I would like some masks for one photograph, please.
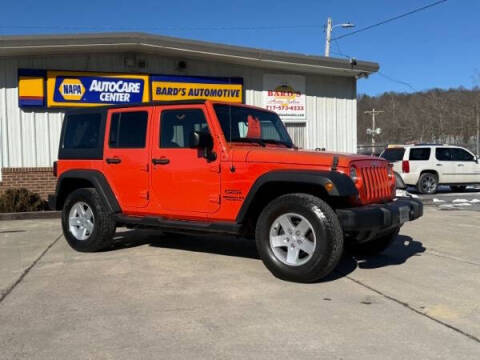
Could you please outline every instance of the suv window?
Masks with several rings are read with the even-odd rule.
[[[417,161],[428,160],[429,160],[430,156],[431,150],[430,148],[412,148],[410,149],[409,160]]]
[[[82,149],[94,149],[99,146],[100,138],[100,126],[102,117],[100,113],[87,113],[83,114],[73,114],[67,115],[65,122],[64,139],[62,148],[67,150]]]
[[[436,148],[435,155],[436,155],[436,159],[440,161],[452,161],[452,148]]]
[[[144,111],[140,111],[136,112],[121,112],[113,113],[110,127],[109,146],[112,148],[144,148],[146,143],[146,137],[148,116],[148,112]]]
[[[453,148],[452,155],[452,160],[457,161],[474,161],[474,156],[465,150],[460,148]]]
[[[180,110],[162,110],[160,122],[160,148],[190,148],[190,135],[192,131],[201,131],[208,132],[208,125],[204,114],[201,109],[184,109]]]
[[[402,161],[405,152],[405,148],[388,148],[384,150],[380,156],[390,162]]]

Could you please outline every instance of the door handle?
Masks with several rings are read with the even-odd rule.
[[[457,164],[457,166],[458,166],[461,167],[459,166],[463,167],[465,165],[463,164]]]
[[[106,162],[109,164],[117,164],[121,163],[121,159],[119,158],[113,157],[115,158],[106,158]]]
[[[167,158],[164,157],[160,158],[152,158],[152,163],[155,165],[165,165],[170,163],[170,160]]]
[[[436,166],[444,166],[441,164],[436,164]]]

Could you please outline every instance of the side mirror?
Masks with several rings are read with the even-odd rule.
[[[192,131],[190,134],[190,146],[191,148],[195,148],[211,150],[213,147],[213,139],[211,135],[209,133],[205,132],[196,131]]]
[[[209,132],[193,131],[190,134],[190,148],[195,148],[199,150],[203,151],[203,157],[207,159],[208,161],[212,161],[216,159],[216,153],[212,152],[213,146],[213,139]]]

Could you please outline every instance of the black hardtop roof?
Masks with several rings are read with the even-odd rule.
[[[67,108],[66,113],[91,112],[104,112],[110,109],[121,108],[129,108],[149,106],[181,105],[185,105],[204,104],[207,100],[203,99],[201,100],[187,100],[165,101],[153,101],[141,103],[123,104],[109,105],[105,105],[95,106],[83,108],[84,107],[72,108]]]
[[[91,113],[89,112],[106,113],[109,109],[126,108],[130,108],[150,106],[157,106],[180,105],[192,105],[205,104],[206,102],[210,102],[216,104],[246,107],[261,110],[267,112],[271,112],[273,111],[262,108],[258,106],[241,103],[232,103],[219,101],[215,101],[204,99],[197,100],[186,100],[164,101],[153,101],[141,103],[111,105],[97,106],[88,107],[68,108],[64,109],[66,114],[79,113]]]

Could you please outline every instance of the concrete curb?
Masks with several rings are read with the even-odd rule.
[[[51,219],[60,218],[62,212],[58,211],[38,211],[34,212],[29,212],[7,213],[0,213],[0,221],[15,220],[20,220],[43,219]]]

